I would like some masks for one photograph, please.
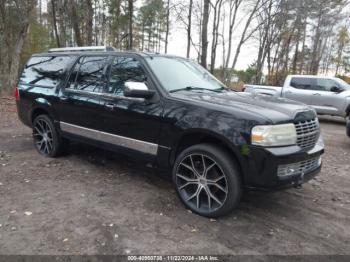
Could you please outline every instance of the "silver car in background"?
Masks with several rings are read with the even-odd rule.
[[[297,75],[289,75],[286,79],[283,87],[272,86],[250,85],[245,85],[245,92],[256,93],[282,97],[301,102],[311,106],[321,115],[328,115],[344,117],[349,117],[350,111],[350,85],[338,78],[332,77]]]

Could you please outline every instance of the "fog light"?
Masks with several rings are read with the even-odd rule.
[[[303,174],[307,174],[307,173],[312,171],[321,166],[322,162],[322,158],[318,156],[318,158],[311,159],[295,163],[283,165],[278,166],[278,168],[277,173],[278,177],[285,177]]]

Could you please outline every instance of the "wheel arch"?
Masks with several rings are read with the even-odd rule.
[[[350,117],[350,104],[349,104],[346,109],[346,117]]]
[[[238,146],[233,145],[228,139],[221,135],[214,132],[208,130],[198,129],[193,129],[185,132],[180,136],[176,145],[172,151],[170,157],[170,162],[172,167],[175,162],[176,158],[182,151],[191,146],[204,143],[216,145],[223,149],[233,158],[237,165],[243,184],[245,180],[244,178],[245,176],[243,160]]]
[[[32,124],[33,122],[37,116],[44,114],[47,115],[53,120],[55,119],[55,115],[52,109],[52,105],[51,104],[47,99],[41,98],[37,98],[34,102],[32,108],[33,108],[30,114],[30,120]]]

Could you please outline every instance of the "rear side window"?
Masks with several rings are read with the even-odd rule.
[[[317,80],[313,78],[302,78],[296,77],[298,78],[292,78],[291,82],[291,86],[298,89],[313,90],[317,84]]]
[[[29,60],[24,69],[21,75],[19,80],[20,84],[40,85],[46,87],[57,87],[61,82],[65,80],[66,73],[69,68],[76,58],[72,56],[41,56],[39,57],[33,57]]]
[[[105,89],[105,93],[112,94],[118,96],[123,96],[124,87],[126,81],[141,82],[146,81],[146,76],[145,72],[142,67],[140,62],[134,58],[126,57],[115,57],[111,66],[110,72],[109,83]]]
[[[104,71],[107,64],[108,58],[106,55],[101,57],[84,57],[80,58],[78,62],[74,67],[70,75],[68,83],[67,88],[90,92],[94,92],[98,93],[102,91],[104,83]]]

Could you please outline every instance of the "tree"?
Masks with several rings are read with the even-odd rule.
[[[250,32],[248,31],[254,16],[258,10],[261,2],[263,0],[256,0],[255,4],[254,4],[252,9],[249,14],[248,18],[245,23],[244,28],[242,33],[238,44],[236,50],[233,62],[232,63],[231,70],[234,70],[240,54],[242,46],[253,34],[256,29],[256,28]]]
[[[168,41],[169,37],[170,23],[170,0],[167,0],[166,15],[166,24],[165,41],[165,54],[169,53],[168,52]],[[189,0],[191,1],[193,0]]]
[[[260,84],[267,69],[267,80],[269,84],[277,85],[284,81],[286,74],[339,74],[350,71],[350,43],[348,29],[350,24],[347,20],[350,12],[347,6],[350,0],[171,0],[8,0],[1,0],[0,8],[0,87],[13,87],[16,82],[18,70],[32,53],[44,51],[51,47],[94,45],[111,45],[123,50],[136,48],[152,52],[169,51],[169,36],[172,31],[170,23],[175,20],[183,31],[186,44],[184,55],[194,58],[206,68],[209,60],[210,72],[220,73],[220,77],[225,81],[231,80],[231,75],[237,73],[236,66],[241,57],[241,51],[248,41],[258,47],[254,68],[255,76],[248,80]],[[222,63],[218,64],[217,52],[222,49]]]
[[[91,46],[93,43],[93,20],[94,12],[91,0],[85,0],[86,10],[87,8],[86,26],[86,45]]]
[[[191,43],[192,25],[192,16],[193,4],[193,0],[189,0],[188,17],[187,34],[187,46],[186,57],[189,58],[190,56]]]
[[[233,36],[234,27],[236,24],[237,14],[240,7],[243,1],[244,0],[229,0],[229,24],[228,43],[228,47],[226,59],[224,60],[223,67],[224,76],[223,78],[224,80],[228,79],[228,72],[229,64],[231,57],[232,48]]]
[[[35,8],[37,3],[35,0],[19,1],[4,0],[0,2],[0,43],[2,48],[0,50],[0,88],[8,89],[12,88],[16,85],[20,64],[20,58],[28,33],[29,26],[31,21],[35,15]]]
[[[58,33],[57,21],[56,16],[56,5],[54,0],[51,0],[52,17],[54,30],[55,36],[57,42],[57,46],[60,47],[61,47],[60,37]]]
[[[161,46],[164,41],[164,35],[166,31],[166,9],[162,0],[146,0],[145,4],[140,8],[138,18],[138,27],[142,29],[140,30],[141,44],[141,49],[146,50],[152,52],[160,52]]]
[[[131,49],[133,49],[133,21],[134,7],[133,0],[128,0],[128,5],[129,27],[129,44],[128,48]]]
[[[186,38],[187,42],[186,49],[186,57],[190,59],[191,47],[195,49],[197,53],[197,58],[199,62],[200,58],[201,38],[202,19],[202,15],[203,9],[201,5],[202,2],[194,0],[184,1],[186,0],[180,0],[178,3],[173,5],[174,12],[176,16],[175,19],[183,25],[186,32]],[[198,36],[199,40],[197,44],[194,38],[196,35],[195,30],[197,26],[199,30]]]
[[[337,37],[337,42],[338,44],[336,58],[335,60],[336,66],[335,74],[338,75],[340,67],[344,64],[344,53],[346,45],[350,42],[350,39],[348,29],[346,26],[342,26],[340,29],[340,30]]]
[[[216,52],[218,44],[219,34],[219,28],[221,16],[221,11],[223,0],[216,0],[214,5],[213,3],[212,5],[213,11],[214,13],[212,31],[212,35],[211,54],[211,60],[210,69],[211,73],[213,73],[215,68],[216,56]]]
[[[207,68],[207,60],[208,40],[208,28],[209,16],[210,0],[204,0],[203,13],[203,20],[202,24],[201,41],[202,45],[201,52],[201,65],[205,68]]]
[[[77,11],[76,3],[75,0],[69,0],[70,14],[71,21],[72,25],[75,35],[75,39],[76,43],[78,46],[82,46],[84,45],[83,40],[81,35],[80,26],[80,20]]]

